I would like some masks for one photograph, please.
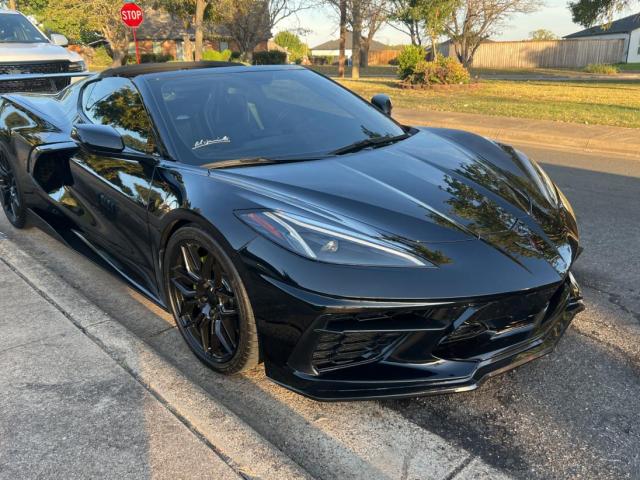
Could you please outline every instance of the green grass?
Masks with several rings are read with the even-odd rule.
[[[396,77],[397,73],[397,67],[389,65],[382,65],[378,66],[370,66],[365,68],[361,68],[360,71],[361,77]],[[322,74],[334,77],[338,75],[338,67],[334,65],[329,66],[310,66],[310,68]],[[352,67],[346,67],[345,72],[347,78],[351,76]]]
[[[617,67],[620,71],[633,72],[639,72],[640,74],[640,63],[632,63],[630,64],[620,64],[616,65]]]
[[[513,117],[551,120],[576,123],[640,128],[640,82],[602,82],[484,81],[479,88],[472,89],[440,90],[402,90],[397,80],[386,78],[366,78],[359,81],[345,79],[340,82],[367,99],[378,93],[387,93],[397,107],[425,110],[460,112]]]

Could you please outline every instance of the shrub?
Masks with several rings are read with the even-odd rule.
[[[585,69],[586,72],[590,73],[608,75],[613,75],[619,73],[619,70],[617,66],[605,64],[589,64]]]
[[[242,53],[238,51],[233,51],[232,50],[230,59],[233,60],[237,60],[241,58],[242,57]]]
[[[173,60],[173,56],[168,54],[143,53],[140,56],[140,63],[164,63]],[[127,63],[136,63],[136,58],[135,54],[133,54],[128,56]]]
[[[275,50],[268,51],[256,52],[253,55],[253,65],[278,65],[285,64],[287,56],[286,52]]]
[[[325,55],[327,56],[314,56],[310,57],[310,60],[313,65],[332,65],[334,62],[334,57],[329,55]]]
[[[232,54],[231,50],[227,49],[223,51],[219,51],[211,49],[203,51],[202,59],[206,61],[218,61],[227,62],[232,58]]]
[[[435,61],[429,62],[422,59],[404,79],[405,82],[415,85],[445,85],[466,84],[470,83],[471,77],[467,69],[459,62],[453,58],[440,56]]]
[[[404,80],[413,73],[419,62],[423,62],[426,57],[426,52],[424,48],[420,46],[409,45],[403,48],[397,59],[398,63],[398,74],[400,79]]]

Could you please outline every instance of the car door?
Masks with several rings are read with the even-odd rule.
[[[84,122],[109,125],[116,129],[122,136],[125,149],[117,153],[97,152],[83,145],[71,159],[70,168],[73,181],[71,189],[74,197],[88,214],[83,215],[80,236],[104,259],[144,290],[156,298],[158,293],[148,237],[147,210],[150,188],[155,162],[156,145],[151,122],[138,91],[129,79],[117,77],[109,77],[87,84],[81,95],[81,116]]]

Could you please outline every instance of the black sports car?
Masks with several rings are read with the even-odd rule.
[[[249,67],[225,63],[189,63],[118,67],[74,84],[57,94],[7,94],[0,104],[0,189],[3,207],[13,226],[23,227],[29,218],[66,243],[117,271],[143,293],[172,312],[182,335],[199,360],[220,373],[236,373],[265,362],[267,376],[286,387],[316,399],[333,400],[404,396],[472,390],[484,379],[550,352],[583,303],[570,269],[580,251],[576,221],[568,201],[536,162],[510,147],[463,131],[403,126],[391,119],[389,97],[377,96],[369,103],[315,72],[296,66]]]

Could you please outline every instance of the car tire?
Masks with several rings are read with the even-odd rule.
[[[250,370],[258,365],[260,356],[257,330],[252,308],[242,280],[230,257],[212,235],[199,226],[191,224],[176,231],[169,240],[164,254],[164,284],[170,310],[186,343],[199,360],[211,369],[224,374],[234,374]]]
[[[6,153],[0,148],[0,203],[9,222],[16,228],[21,229],[25,227],[27,218],[27,212],[21,187],[17,177],[15,168]]]

